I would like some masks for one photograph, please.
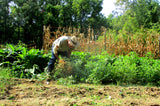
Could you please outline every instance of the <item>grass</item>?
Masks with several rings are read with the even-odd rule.
[[[9,68],[4,68],[0,67],[0,74],[1,72],[0,77],[0,97],[3,96],[4,92],[5,94],[5,89],[11,85],[14,84],[14,81],[10,79],[12,78],[10,74]]]

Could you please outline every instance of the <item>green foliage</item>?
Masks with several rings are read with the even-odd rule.
[[[88,76],[90,73],[90,71],[88,70],[86,70],[85,66],[89,60],[89,59],[91,56],[91,54],[89,53],[79,52],[75,52],[72,54],[71,61],[72,59],[73,70],[73,74],[75,78],[76,76],[77,81],[85,82],[85,80]]]
[[[74,51],[70,59],[62,57],[54,70],[54,75],[52,76],[51,77],[57,80],[59,84],[61,84],[70,85],[75,83],[80,82],[107,84],[111,83],[116,84],[134,84],[145,85],[150,84],[158,86],[160,86],[160,60],[152,58],[154,57],[152,53],[150,52],[149,51],[145,57],[139,57],[135,52],[131,52],[127,55],[123,56],[121,55],[117,56],[113,55],[111,56],[105,53],[103,53],[100,55],[94,55],[90,53],[78,52]],[[20,45],[9,45],[5,46],[10,48],[0,49],[0,51],[1,57],[3,61],[0,65],[4,67],[9,66],[11,67],[11,70],[7,70],[11,74],[5,74],[15,76],[21,78],[36,78],[40,80],[44,80],[46,77],[46,73],[45,75],[44,69],[47,65],[47,63],[49,60],[50,54],[45,54],[41,51],[34,49],[27,50],[24,46]],[[2,76],[4,75],[2,72]]]
[[[119,15],[119,9],[118,13],[114,12],[107,18],[101,14],[103,0],[46,0],[19,0],[1,0],[0,5],[0,36],[0,40],[1,44],[10,43],[14,43],[16,44],[19,39],[26,43],[35,43],[37,48],[41,48],[42,44],[43,36],[42,37],[43,29],[43,25],[50,25],[52,26],[51,30],[55,30],[55,27],[61,26],[62,27],[68,27],[70,26],[78,28],[83,28],[87,29],[89,26],[94,29],[100,29],[101,26],[105,26],[106,28],[110,28],[117,31],[126,31],[131,33],[135,32],[142,27],[152,29],[159,31],[160,13],[160,8],[159,1],[155,0],[136,0],[132,1],[126,0],[117,0],[116,5],[121,7],[123,14]]]
[[[84,28],[88,28],[89,27],[88,24],[93,28],[100,29],[100,27],[104,25],[105,27],[106,25],[106,20],[100,13],[102,9],[102,4],[103,0],[73,0],[72,6],[72,10],[74,14],[72,15],[74,16],[76,20],[75,20],[77,24],[80,24],[78,25],[82,28],[86,27]]]
[[[119,56],[116,60],[112,66],[110,66],[111,70],[112,81],[116,83],[124,83],[128,84],[131,83],[133,84],[136,78],[135,79],[136,73],[136,63],[138,56],[134,53],[130,53],[129,55],[131,56],[125,55],[127,56]]]
[[[87,60],[84,64],[84,66],[82,70],[80,70],[84,72],[78,73],[80,74],[76,76],[81,76],[80,78],[86,81],[86,82],[95,83],[102,83],[104,84],[109,83],[124,84],[122,83],[129,84],[139,84],[144,85],[148,83],[151,83],[155,85],[159,86],[160,71],[158,65],[160,61],[159,60],[155,60],[152,58],[152,54],[150,53],[145,57],[138,57],[138,55],[136,53],[132,52],[125,56],[120,56],[116,57],[107,55],[101,55],[91,56],[90,54],[89,58],[85,59]],[[76,64],[81,62],[74,62],[77,67],[78,65]],[[78,61],[80,61],[81,56],[80,56]],[[77,61],[76,59],[73,61]]]
[[[72,75],[72,68],[73,70],[72,64],[68,58],[64,57],[60,59],[58,64],[56,64],[54,76],[56,79],[64,77],[63,78],[69,77],[68,76]]]
[[[105,67],[109,64],[112,64],[114,62],[114,58],[112,58],[107,55],[95,55],[97,56],[92,56],[89,60],[85,66],[85,69],[90,72],[90,73],[87,79],[86,80],[87,82],[96,83],[101,83],[103,80],[105,76],[108,69]]]
[[[14,81],[11,80],[12,76],[11,78],[11,74],[9,68],[4,68],[0,67],[0,97],[4,95],[2,94],[5,94],[5,91],[6,87],[11,85],[14,84]]]
[[[154,30],[158,30],[158,26],[160,17],[160,11],[159,13],[160,7],[159,2],[156,0],[136,0],[132,1],[126,0],[117,0],[116,5],[121,7],[121,11],[123,11],[123,14],[117,17],[114,17],[112,21],[111,22],[114,30],[118,31],[120,30],[124,30],[130,32],[134,32],[138,30],[136,29],[140,29],[143,25],[144,28],[149,28],[149,29],[153,28]]]
[[[15,45],[8,44],[5,49],[0,49],[0,58],[2,58],[1,63],[2,61],[1,66],[5,66],[3,67],[9,66],[11,67],[11,71],[15,77],[27,78],[31,78],[32,77],[36,74],[44,72],[44,68],[46,67],[49,60],[49,57],[50,55],[42,53],[44,52],[37,49],[32,49],[28,50],[23,44]]]
[[[70,27],[70,26],[78,28],[80,27],[83,28],[87,28],[89,27],[90,24],[91,28],[101,29],[100,28],[102,25],[107,26],[106,22],[106,18],[100,13],[102,9],[102,4],[103,0],[46,0],[15,0],[1,0],[0,5],[0,35],[0,41],[2,44],[9,43],[14,43],[16,44],[18,40],[20,40],[26,43],[35,43],[37,48],[41,48],[43,36],[42,37],[43,29],[43,25],[47,26],[51,25],[52,29],[50,30],[56,30],[55,28],[60,27],[58,26],[65,27]]]
[[[58,80],[59,82],[66,83],[67,78],[71,76],[73,77],[75,82],[82,82],[93,83],[97,84],[98,83],[103,84],[107,84],[111,83],[116,84],[129,84],[127,85],[134,84],[145,85],[149,83],[154,85],[159,86],[160,82],[159,81],[160,76],[159,63],[160,61],[158,60],[153,59],[152,53],[148,53],[145,57],[140,57],[134,52],[132,52],[125,56],[119,55],[121,56],[116,57],[113,55],[111,56],[106,54],[98,55],[94,55],[90,53],[78,52],[74,52],[72,55],[71,59],[66,59],[65,62],[61,62],[55,70],[55,75],[56,79],[61,78],[63,79]]]
[[[144,84],[151,82],[150,83],[156,84],[154,85],[159,85],[160,73],[159,65],[160,61],[159,60],[155,60],[151,58],[145,57],[140,59],[139,58],[137,69],[137,82],[141,82],[139,83]]]
[[[59,84],[67,85],[68,86],[76,83],[76,82],[75,78],[71,75],[72,76],[69,76],[65,78],[59,78],[57,82]]]

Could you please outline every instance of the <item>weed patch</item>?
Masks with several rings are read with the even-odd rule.
[[[72,53],[71,58],[67,58],[61,57],[59,63],[58,63],[53,71],[53,75],[50,77],[54,79],[54,80],[58,80],[58,83],[68,85],[80,82],[88,83],[101,84],[111,84],[109,83],[120,85],[129,85],[133,84],[144,85],[151,85],[160,86],[160,60],[156,59],[154,59],[151,52],[148,52],[146,56],[144,57],[139,57],[138,53],[132,52],[131,52],[124,56],[125,55],[120,55],[118,56],[114,55],[110,55],[105,52],[96,55],[92,53],[85,52],[78,52],[76,51]],[[41,80],[45,80],[46,78],[45,67],[47,67],[47,64],[51,55],[52,54],[44,54],[44,52],[36,49],[31,49],[29,50],[22,46],[7,45],[10,47],[5,49],[0,49],[0,55],[2,59],[1,62],[1,67],[6,67],[8,66],[10,70],[8,70],[11,76],[21,78],[32,78]]]

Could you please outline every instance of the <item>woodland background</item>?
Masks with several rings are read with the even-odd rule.
[[[133,35],[132,33],[138,32],[142,27],[145,29],[154,30],[158,33],[160,30],[160,4],[158,0],[117,0],[116,5],[118,10],[113,11],[107,18],[101,13],[103,0],[0,0],[0,44],[12,43],[16,44],[19,40],[27,44],[35,43],[37,49],[41,49],[43,44],[43,26],[52,26],[50,30],[55,31],[59,26],[64,27],[70,27],[79,28],[81,33],[85,31],[83,29],[89,30],[87,29],[90,27],[95,30],[100,30],[101,26],[103,26],[109,30],[111,30],[117,34],[124,32],[131,33],[128,35]],[[118,12],[121,11],[121,13]]]

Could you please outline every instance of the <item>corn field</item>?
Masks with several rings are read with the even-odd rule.
[[[76,51],[91,52],[95,54],[100,54],[105,51],[110,54],[121,55],[126,55],[131,52],[136,52],[140,57],[145,56],[146,56],[147,53],[150,52],[154,55],[154,58],[158,58],[159,56],[159,42],[158,38],[160,35],[159,33],[153,30],[142,29],[141,28],[139,32],[133,33],[129,33],[125,31],[122,31],[117,33],[116,31],[108,30],[102,26],[100,30],[94,30],[89,27],[89,28],[84,30],[84,33],[80,33],[80,29],[72,28],[73,27],[65,28],[58,27],[56,31],[51,31],[51,26],[45,27],[44,25],[44,31],[43,46],[43,50],[45,50],[47,51],[51,49],[52,44],[54,40],[61,36],[77,36],[79,43],[79,47],[76,48]]]

